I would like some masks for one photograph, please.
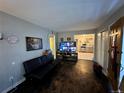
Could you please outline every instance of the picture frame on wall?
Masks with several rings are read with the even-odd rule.
[[[62,38],[61,36],[60,41],[63,42],[64,40],[63,36]]]
[[[27,51],[38,50],[43,48],[42,39],[43,38],[31,37],[26,37],[26,49]]]
[[[67,37],[67,41],[71,41],[71,37]]]

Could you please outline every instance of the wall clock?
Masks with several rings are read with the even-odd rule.
[[[10,37],[9,35],[7,39],[8,43],[13,44],[15,44],[20,40],[16,37],[18,36],[12,35]]]

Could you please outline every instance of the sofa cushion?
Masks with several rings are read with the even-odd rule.
[[[53,55],[50,53],[46,55],[43,55],[41,58],[41,64],[44,64],[51,63],[54,59]]]
[[[30,73],[41,66],[41,58],[39,57],[37,58],[35,58],[27,61],[23,63],[25,70],[25,71],[28,75]]]

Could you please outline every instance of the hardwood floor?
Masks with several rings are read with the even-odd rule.
[[[106,88],[107,87],[104,87],[101,81],[103,79],[99,79],[94,75],[93,68],[93,62],[84,60],[80,60],[76,63],[72,62],[62,62],[60,67],[56,69],[56,73],[52,76],[52,80],[50,80],[49,86],[45,87],[47,86],[44,84],[40,85],[39,83],[38,86],[32,85],[34,86],[29,86],[30,84],[25,85],[24,83],[23,88],[17,89],[18,90],[13,93],[107,93]],[[27,89],[25,87],[26,85]],[[49,78],[48,76],[47,78]]]

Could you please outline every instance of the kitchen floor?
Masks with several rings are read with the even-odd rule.
[[[93,60],[94,56],[94,53],[90,53],[79,51],[78,54],[78,59],[89,60]]]

